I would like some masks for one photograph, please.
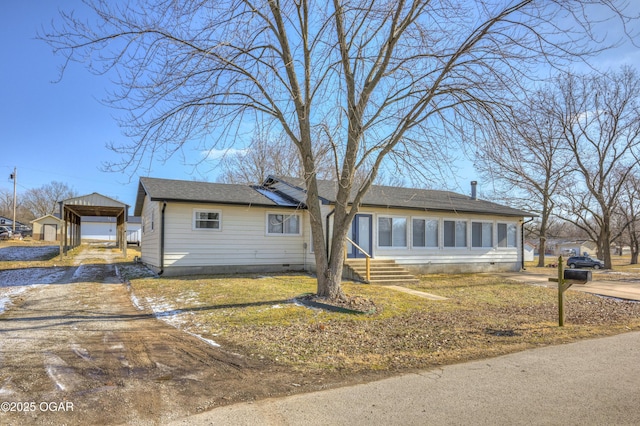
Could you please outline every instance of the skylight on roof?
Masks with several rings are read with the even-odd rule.
[[[283,196],[279,193],[275,192],[265,188],[253,188],[257,191],[277,204],[277,205],[282,206],[293,207],[298,206],[298,203],[293,201],[290,199]]]

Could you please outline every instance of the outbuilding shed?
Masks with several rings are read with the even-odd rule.
[[[60,241],[60,234],[62,227],[62,220],[54,215],[48,214],[31,221],[33,229],[33,240],[50,241]]]

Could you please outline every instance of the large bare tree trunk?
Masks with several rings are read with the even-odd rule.
[[[546,241],[546,237],[541,236],[539,242],[539,246],[538,248],[539,252],[538,267],[544,267],[545,265],[545,261]]]

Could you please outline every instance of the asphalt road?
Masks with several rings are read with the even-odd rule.
[[[634,332],[617,336],[531,350],[490,359],[449,366],[439,369],[401,376],[366,384],[320,392],[223,407],[173,423],[180,425],[422,425],[640,425],[640,333]]]
[[[449,366],[416,374],[410,374],[361,385],[252,403],[224,407],[179,421],[173,425],[350,425],[592,425],[640,425],[640,333],[634,332],[617,336],[531,350],[486,360]],[[640,283],[603,280],[599,278],[587,284],[572,286],[569,291],[580,291],[632,300],[640,300]],[[502,274],[508,278],[534,285],[556,286],[547,275],[527,272]]]

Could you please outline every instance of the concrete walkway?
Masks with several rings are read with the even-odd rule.
[[[416,374],[410,374],[361,385],[219,408],[171,424],[178,425],[462,425],[640,425],[640,333],[635,332],[617,336],[531,350],[500,357],[450,366]]]
[[[634,280],[624,281],[608,281],[603,278],[603,274],[599,274],[594,277],[594,280],[586,284],[575,284],[570,287],[569,291],[579,291],[622,299],[640,301],[640,283]],[[530,284],[557,288],[557,283],[553,282],[549,282],[550,275],[526,271],[514,273],[500,273],[499,276],[510,279]]]

